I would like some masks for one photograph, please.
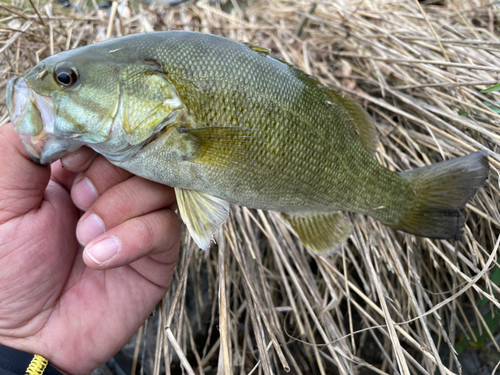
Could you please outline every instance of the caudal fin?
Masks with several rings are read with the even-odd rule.
[[[396,229],[421,236],[440,239],[458,239],[463,231],[464,219],[460,211],[474,195],[478,189],[484,186],[489,173],[488,151],[480,151],[465,156],[402,173],[401,176],[411,180],[415,198],[409,202],[407,212],[397,225],[392,226]]]

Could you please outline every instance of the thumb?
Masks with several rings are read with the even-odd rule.
[[[51,171],[50,166],[41,166],[36,164],[32,161],[20,139],[19,135],[15,133],[12,124],[6,124],[0,128],[0,223],[25,214],[30,211],[39,207],[43,198],[45,190],[49,181]]]

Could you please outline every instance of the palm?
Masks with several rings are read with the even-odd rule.
[[[32,166],[27,160],[26,168],[33,168],[29,177],[31,185],[24,181],[27,177],[16,171],[17,181],[9,180],[10,185],[24,186],[23,190],[14,194],[26,194],[23,200],[17,200],[7,191],[0,199],[0,291],[0,341],[7,345],[14,341],[16,347],[27,348],[32,352],[49,353],[51,362],[64,371],[82,373],[89,372],[108,359],[126,343],[141,324],[167,289],[175,266],[176,257],[166,253],[146,256],[124,267],[104,270],[97,270],[87,267],[82,258],[82,248],[77,241],[75,231],[81,213],[72,202],[66,184],[71,184],[76,175],[55,167],[46,190],[40,189],[39,184],[46,184],[49,172],[47,168]],[[0,191],[5,187],[0,176]]]

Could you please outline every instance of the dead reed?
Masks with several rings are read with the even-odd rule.
[[[494,281],[500,237],[499,189],[500,103],[496,92],[485,94],[480,91],[500,81],[500,46],[497,1],[489,6],[485,0],[447,1],[422,6],[415,0],[387,1],[325,0],[313,6],[308,0],[261,0],[249,4],[234,0],[222,5],[201,0],[170,7],[158,4],[149,6],[125,1],[112,3],[110,10],[99,10],[95,1],[75,0],[82,13],[53,2],[13,0],[0,4],[1,125],[9,120],[5,104],[5,84],[11,77],[25,74],[34,64],[54,53],[126,34],[172,29],[183,29],[223,35],[236,40],[256,42],[335,89],[358,99],[376,120],[379,134],[377,159],[393,171],[407,170],[483,149],[490,151],[491,175],[488,184],[466,208],[466,226],[463,238],[457,242],[423,239],[393,231],[367,217],[351,215],[355,231],[340,253],[326,258],[307,253],[287,223],[278,214],[233,207],[232,214],[209,252],[200,252],[186,235],[182,255],[171,291],[165,296],[155,348],[154,373],[159,373],[162,359],[176,362],[165,371],[173,373],[179,360],[187,374],[244,374],[349,374],[366,373],[389,374],[458,374],[462,367],[454,349],[460,340],[473,342],[487,335],[483,348],[500,352],[497,327],[487,318],[499,315],[498,286]]]

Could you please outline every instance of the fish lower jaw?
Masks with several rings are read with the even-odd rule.
[[[44,96],[37,93],[28,86],[24,78],[15,78],[9,81],[7,89],[7,97],[6,99],[10,117],[14,125],[16,131],[20,134],[29,135],[37,137],[43,132],[48,133],[53,133],[55,117],[54,110],[54,99],[50,97]]]
[[[39,139],[34,142],[33,139],[36,138],[28,135],[24,135],[20,134],[20,136],[22,143],[23,143],[32,159],[35,159],[39,160],[41,156],[41,149],[43,146],[44,142]]]

